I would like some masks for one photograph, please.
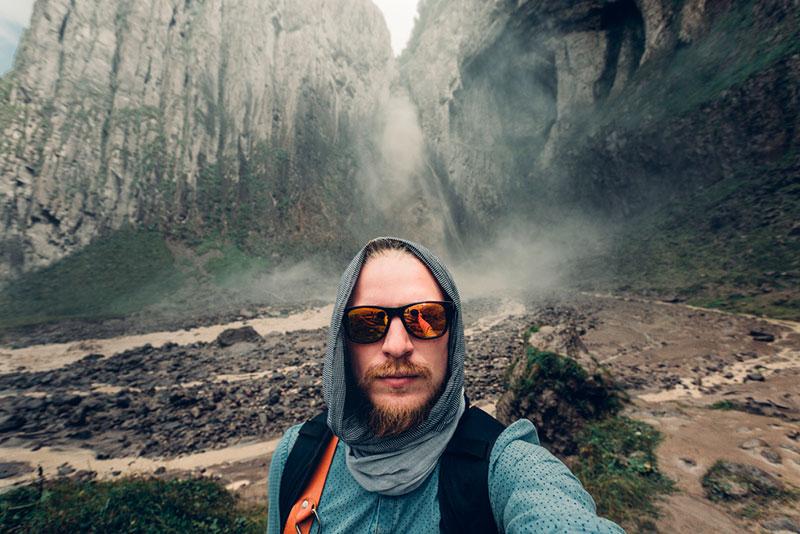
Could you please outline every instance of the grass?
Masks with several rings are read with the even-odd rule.
[[[710,409],[727,411],[730,410],[735,410],[739,409],[739,405],[736,403],[729,400],[721,400],[714,403],[707,407]]]
[[[108,482],[84,482],[65,480],[35,484],[18,488],[0,496],[0,531],[11,533],[54,533],[77,532],[108,533],[126,532],[133,533],[181,533],[185,532],[248,533],[264,532],[266,528],[266,508],[244,507],[234,495],[216,482],[207,479],[167,480],[131,478]]]
[[[595,499],[599,514],[635,531],[650,530],[654,527],[652,521],[658,517],[656,502],[659,496],[674,491],[673,482],[658,471],[655,449],[661,439],[661,434],[648,424],[625,417],[617,416],[587,425],[579,437],[579,456],[573,471],[587,490]]]
[[[707,187],[702,193],[639,216],[629,222],[605,262],[614,266],[614,280],[604,283],[611,288],[646,294],[677,295],[693,305],[785,319],[800,319],[800,303],[795,290],[800,280],[800,237],[793,226],[800,217],[800,204],[793,201],[800,192],[800,184],[796,184],[796,155],[785,161],[761,167],[738,169],[736,174]]]
[[[255,272],[263,272],[265,269],[266,260],[257,256],[251,255],[243,251],[234,244],[228,243],[221,243],[216,248],[216,253],[209,259],[205,263],[205,271],[210,274],[218,285],[225,286],[231,283],[246,277]]]
[[[248,302],[249,295],[243,295],[250,279],[267,270],[267,262],[263,257],[248,253],[216,234],[190,244],[177,244],[160,231],[137,228],[125,228],[99,238],[80,250],[57,261],[48,267],[23,274],[0,289],[0,333],[6,333],[36,325],[69,320],[95,321],[152,312],[161,316],[176,317],[221,310],[223,305]]]
[[[160,300],[179,288],[184,281],[184,275],[178,268],[163,236],[159,232],[127,228],[120,230],[109,236],[97,240],[83,249],[43,269],[27,273],[9,283],[0,294],[0,328],[55,321],[73,318],[102,318],[128,315]]]

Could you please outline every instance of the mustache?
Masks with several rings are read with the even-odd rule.
[[[371,367],[363,375],[361,382],[364,386],[375,380],[390,377],[417,376],[430,380],[431,372],[428,367],[406,361],[397,362],[393,361],[387,361],[382,364]]]

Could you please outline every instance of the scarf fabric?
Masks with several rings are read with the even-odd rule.
[[[359,484],[368,491],[389,495],[402,495],[419,487],[433,470],[456,428],[464,408],[464,374],[465,346],[460,298],[452,277],[441,261],[425,247],[407,240],[388,238],[404,243],[412,254],[428,267],[448,299],[454,303],[455,311],[449,330],[448,353],[448,366],[444,387],[425,421],[397,435],[382,437],[375,436],[358,412],[359,393],[348,372],[349,363],[342,321],[344,312],[364,262],[366,246],[354,257],[342,276],[339,286],[330,326],[323,371],[323,393],[328,409],[328,426],[346,445],[348,469]]]

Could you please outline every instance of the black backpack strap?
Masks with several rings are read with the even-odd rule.
[[[440,531],[445,534],[454,533],[490,533],[499,532],[494,520],[489,497],[488,479],[490,455],[495,442],[505,428],[499,421],[477,407],[468,407],[461,419],[454,435],[448,444],[442,456],[439,475],[438,497],[440,512]]]
[[[303,490],[309,482],[317,465],[318,465],[333,434],[327,424],[327,410],[301,425],[297,438],[284,466],[281,478],[279,498],[280,530],[282,532],[292,508]]]

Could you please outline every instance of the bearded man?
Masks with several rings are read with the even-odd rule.
[[[486,413],[468,405],[463,389],[465,350],[461,301],[451,276],[440,260],[422,245],[395,238],[380,238],[370,241],[352,260],[341,280],[331,322],[323,371],[323,391],[328,410],[309,422],[288,429],[274,452],[269,475],[269,532],[381,533],[466,532],[623,532],[617,525],[596,515],[594,501],[564,464],[540,446],[533,424],[524,418],[505,428]]]

